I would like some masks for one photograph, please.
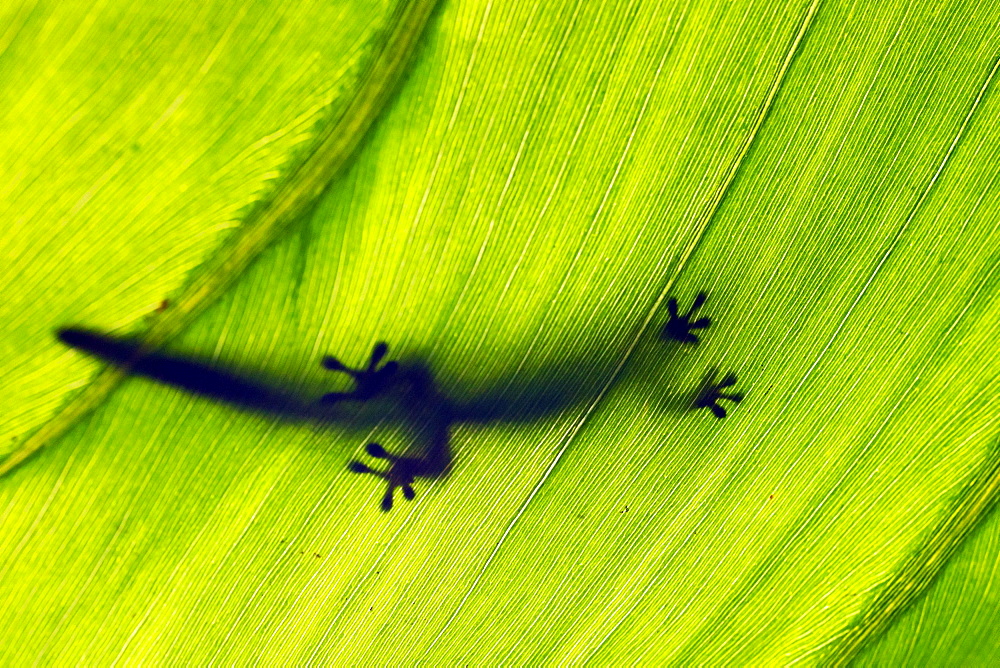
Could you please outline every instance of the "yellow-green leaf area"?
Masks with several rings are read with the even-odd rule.
[[[986,6],[823,3],[524,3],[445,1],[429,24],[407,79],[345,173],[306,216],[168,347],[277,380],[309,397],[346,386],[318,363],[326,353],[360,366],[376,341],[388,341],[392,357],[425,362],[448,397],[512,402],[555,395],[559,408],[453,428],[453,469],[442,479],[416,481],[417,498],[380,513],[380,481],[346,470],[370,440],[412,453],[406,430],[388,420],[367,429],[279,422],[139,379],[129,379],[54,444],[0,480],[0,622],[5,662],[429,665],[734,665],[840,664],[895,651],[894,634],[952,578],[961,577],[967,552],[997,560],[988,517],[998,487],[998,204],[998,11]],[[666,299],[677,296],[683,309],[704,289],[712,324],[696,346],[663,339]],[[736,374],[745,399],[723,419],[690,408],[691,395],[712,368]],[[44,335],[70,317],[107,330],[120,325],[111,314],[79,310],[46,316]],[[946,605],[925,610],[982,610],[974,591],[953,585]],[[81,370],[97,366],[53,346],[46,359],[78,360]],[[114,238],[139,231],[124,216]]]
[[[0,312],[8,333],[0,343],[0,375],[6,383],[0,410],[0,453],[7,454],[55,413],[71,391],[86,383],[94,367],[66,353],[50,336],[54,324],[98,321],[112,329],[135,329],[140,319],[158,317],[178,305],[181,289],[223,243],[241,235],[243,221],[268,201],[315,146],[318,133],[365,87],[364,73],[396,15],[393,3],[366,6],[310,2],[284,7],[229,2],[140,4],[103,2],[93,5],[65,3],[23,3],[0,12],[0,168],[5,176],[0,198],[3,297]]]
[[[993,513],[963,546],[925,595],[902,613],[897,623],[859,657],[856,665],[867,666],[906,665],[989,665],[1000,650],[994,614],[1000,604],[1000,589],[997,585],[997,555],[1000,550],[997,515]]]

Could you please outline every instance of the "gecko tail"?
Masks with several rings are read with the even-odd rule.
[[[80,350],[106,361],[120,366],[134,361],[140,351],[140,345],[138,341],[111,337],[106,335],[78,328],[59,328],[56,333],[57,338],[67,346]]]
[[[255,378],[240,374],[199,361],[157,351],[144,353],[140,341],[133,339],[115,337],[79,328],[62,328],[56,331],[57,338],[66,345],[123,368],[130,374],[146,377],[196,394],[236,405],[241,408],[287,418],[308,418],[316,411],[289,394],[268,386]]]

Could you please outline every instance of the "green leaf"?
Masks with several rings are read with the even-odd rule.
[[[967,540],[926,594],[901,614],[899,619],[880,641],[874,644],[858,659],[858,664],[867,666],[896,665],[990,665],[998,650],[995,615],[1000,599],[995,581],[998,549],[998,516],[993,512],[978,531]]]
[[[740,664],[947,662],[939,637],[977,638],[997,635],[973,583],[991,583],[996,521],[986,519],[1000,482],[997,320],[1000,290],[997,65],[1000,13],[990,7],[825,3],[526,3],[482,1],[380,5],[310,3],[254,9],[227,2],[156,11],[110,1],[88,9],[53,3],[2,10],[0,45],[3,185],[5,295],[0,360],[5,386],[0,435],[9,454],[0,483],[0,653],[5,663],[515,664],[555,663]],[[319,363],[327,353],[360,366],[376,341],[389,341],[391,357],[425,362],[448,398],[535,406],[489,423],[455,425],[449,475],[416,481],[417,498],[382,514],[379,481],[346,470],[371,439],[396,452],[413,452],[413,434],[389,418],[370,428],[281,422],[111,371],[56,342],[51,332],[68,323],[141,335],[145,342],[272,379],[311,398],[346,386]],[[686,306],[704,289],[712,324],[695,347],[660,337],[669,296]],[[721,421],[689,404],[709,369],[735,373],[746,398]]]

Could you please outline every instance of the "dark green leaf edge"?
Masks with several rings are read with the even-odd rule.
[[[313,148],[280,182],[267,200],[249,211],[240,229],[227,239],[191,278],[171,304],[170,309],[154,316],[143,339],[143,351],[159,349],[179,334],[227,290],[262,253],[281,237],[290,225],[307,213],[336,177],[344,171],[371,127],[391,100],[405,74],[437,4],[437,0],[408,0],[400,4],[389,21],[387,29],[375,38],[374,54],[360,75],[356,91],[344,106],[332,110],[327,121],[319,126]],[[26,439],[0,465],[0,478],[17,468],[35,453],[58,439],[105,400],[127,375],[127,368],[109,368],[97,374],[90,384],[66,403],[52,418]]]

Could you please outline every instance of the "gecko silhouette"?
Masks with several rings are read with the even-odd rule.
[[[61,342],[125,369],[129,374],[148,378],[244,409],[291,421],[337,422],[351,417],[337,408],[344,403],[364,403],[380,397],[389,397],[404,413],[419,419],[427,441],[418,456],[397,456],[389,454],[379,443],[369,443],[366,451],[375,458],[387,460],[389,466],[382,472],[359,462],[350,462],[349,469],[354,472],[375,474],[387,481],[387,489],[381,504],[384,511],[391,509],[395,490],[400,487],[408,500],[415,496],[412,485],[416,477],[436,478],[447,472],[452,460],[449,444],[451,426],[463,412],[437,390],[429,371],[422,364],[402,365],[395,360],[380,364],[388,349],[385,343],[376,343],[366,368],[353,370],[331,356],[323,359],[323,366],[329,370],[348,374],[354,381],[354,390],[326,394],[317,401],[308,401],[294,394],[260,381],[249,374],[240,374],[207,362],[159,351],[145,352],[140,341],[77,328],[62,328],[55,333]]]
[[[249,374],[240,374],[209,362],[160,351],[147,352],[138,340],[113,336],[81,328],[69,327],[56,330],[57,338],[65,344],[122,368],[129,374],[144,377],[241,408],[288,420],[327,423],[352,420],[351,413],[344,413],[345,405],[360,405],[377,400],[387,401],[407,420],[418,425],[423,440],[407,455],[391,454],[377,441],[366,444],[368,455],[387,464],[379,470],[359,461],[351,461],[347,468],[354,473],[374,475],[387,482],[380,509],[388,512],[393,506],[395,492],[398,488],[408,501],[416,497],[413,486],[417,478],[437,479],[449,472],[453,459],[450,444],[452,427],[457,423],[487,423],[500,420],[533,420],[557,412],[576,399],[570,389],[519,392],[520,401],[505,400],[499,395],[486,395],[463,402],[453,400],[439,390],[427,365],[420,362],[383,361],[389,349],[385,342],[376,343],[365,367],[354,369],[330,355],[321,360],[323,368],[348,375],[354,382],[353,391],[325,393],[318,401],[310,401],[263,382]],[[702,292],[689,312],[679,316],[674,298],[669,303],[671,318],[664,327],[665,337],[688,343],[698,342],[691,330],[709,327],[707,317],[691,322],[691,315],[706,299]],[[709,407],[722,418],[711,403],[721,397],[739,400],[730,395],[714,394],[703,388],[698,407]]]

